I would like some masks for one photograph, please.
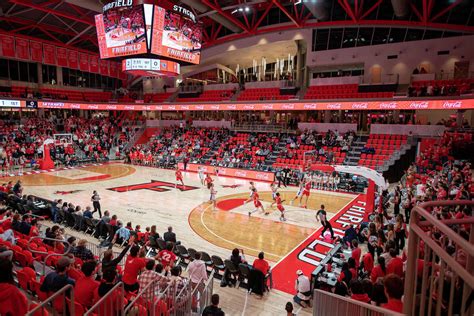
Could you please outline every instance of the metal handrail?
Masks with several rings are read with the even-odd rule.
[[[84,315],[85,316],[92,315],[96,315],[95,310],[96,310],[101,307],[104,302],[106,302],[107,299],[112,296],[117,289],[120,289],[120,294],[121,294],[119,298],[121,300],[119,306],[121,310],[120,311],[119,313],[118,310],[116,316],[125,315],[124,312],[124,303],[123,303],[125,295],[124,287],[124,283],[123,282],[119,282],[105,295],[99,300],[89,309],[87,311]]]
[[[313,316],[322,315],[326,315],[330,313],[334,316],[339,316],[352,314],[357,315],[378,315],[403,316],[404,314],[397,313],[383,308],[349,298],[326,291],[318,289],[314,290],[313,307]],[[324,300],[318,300],[324,296],[333,300],[338,302],[334,305],[330,304],[323,304]],[[358,314],[357,311],[357,307],[359,307]],[[341,303],[346,303],[344,308],[344,304]],[[325,306],[330,305],[332,306]]]
[[[52,302],[60,295],[64,294],[63,301],[63,311],[67,306],[66,295],[65,291],[70,291],[69,294],[70,299],[69,304],[69,314],[70,316],[74,316],[75,314],[74,303],[74,287],[70,284],[65,286],[43,301],[35,307],[29,311],[28,312],[25,316],[31,316],[51,302]]]
[[[421,295],[419,303],[419,314],[434,312],[437,315],[441,315],[441,307],[443,295],[445,275],[451,280],[451,285],[448,303],[448,314],[452,316],[454,289],[454,285],[459,277],[462,281],[463,287],[461,303],[461,315],[468,315],[470,312],[465,310],[469,295],[474,287],[474,220],[473,216],[459,220],[438,220],[425,209],[426,207],[447,206],[474,206],[474,201],[466,200],[457,200],[453,201],[435,201],[422,203],[413,208],[409,227],[409,232],[407,269],[405,274],[404,303],[404,312],[410,316],[417,311],[415,301],[417,295]],[[456,250],[461,250],[467,258],[465,268],[450,254],[430,235],[426,231],[427,226],[435,227],[440,232],[454,245]],[[447,225],[470,224],[471,231],[468,242]],[[420,257],[420,241],[424,243],[424,266],[420,276],[417,268]],[[419,282],[421,282],[421,292],[417,291]],[[433,295],[437,296],[436,302],[433,301]],[[429,272],[430,266],[433,271]],[[469,306],[472,312],[473,307]]]
[[[43,267],[42,271],[42,275],[46,274],[45,273],[46,264],[47,260],[48,259],[53,256],[63,256],[67,255],[72,248],[70,243],[67,241],[51,238],[38,236],[34,236],[29,239],[28,244],[28,250],[32,253],[34,253],[46,255],[42,263]],[[36,250],[38,249],[32,249],[31,250],[30,245],[34,239],[37,239],[54,241],[63,243],[67,245],[67,248],[64,253],[53,253],[51,254],[47,252],[41,251]]]
[[[152,287],[157,286],[156,282],[160,282],[162,279],[157,277],[151,281],[142,289],[140,289],[140,292],[131,300],[126,308],[125,307],[124,313],[127,314],[134,306],[137,301],[143,298],[143,296],[149,292],[151,286]],[[171,284],[169,284],[165,289],[164,291],[160,293],[156,296],[156,292],[157,291],[153,290],[153,298],[151,299],[146,299],[152,302],[158,301],[161,299],[171,286]],[[154,315],[155,308],[153,308],[152,316],[153,315]]]

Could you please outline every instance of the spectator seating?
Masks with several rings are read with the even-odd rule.
[[[166,101],[173,93],[169,92],[166,92],[164,93],[145,94],[144,97],[144,102],[149,103],[162,103]]]
[[[362,153],[358,164],[363,166],[370,167],[374,167],[383,165],[385,161],[389,159],[392,154],[396,151],[400,149],[401,146],[407,143],[407,135],[399,135],[377,134],[371,134],[365,146],[365,148],[369,149],[373,148],[375,153]]]
[[[230,100],[233,94],[233,90],[205,90],[198,96],[200,97],[181,98],[177,98],[176,102],[213,102],[217,101]]]
[[[358,84],[344,84],[342,85],[332,85],[314,86],[310,86],[307,90],[304,99],[333,99],[356,98],[392,98],[394,94],[391,92],[358,92]]]
[[[238,97],[238,101],[257,100],[288,100],[295,97],[294,95],[280,95],[280,88],[255,88],[253,89],[246,89],[242,91]]]
[[[445,87],[446,89],[449,87],[455,87],[456,95],[462,94],[469,90],[472,84],[474,84],[474,79],[453,79],[449,80],[433,80],[413,81],[411,86],[416,89],[417,93],[422,87],[434,86],[432,87],[440,87],[438,88]]]

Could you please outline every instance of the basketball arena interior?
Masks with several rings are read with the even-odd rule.
[[[142,315],[156,316],[359,315],[474,315],[474,236],[472,163],[474,155],[474,1],[467,0],[15,0],[1,0],[0,9],[0,316],[92,315],[109,316]]]

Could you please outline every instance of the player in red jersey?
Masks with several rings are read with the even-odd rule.
[[[303,199],[304,198],[305,198],[305,202],[303,206],[305,208],[307,208],[307,205],[308,199],[310,195],[311,185],[312,187],[312,181],[308,179],[304,181],[305,182],[302,194],[300,198],[300,202],[299,205],[300,207]]]
[[[251,214],[261,209],[262,213],[263,213],[268,216],[269,212],[265,212],[265,210],[259,198],[259,194],[257,192],[255,188],[253,188],[252,191],[252,198],[256,209],[254,211],[250,211],[249,210],[248,215],[251,216]]]
[[[180,182],[181,182],[183,189],[185,185],[184,184],[181,171],[177,168],[176,169],[175,174],[176,178],[176,182],[175,187],[176,188],[179,183]]]
[[[284,201],[285,200],[281,200],[280,193],[276,192],[275,197],[275,202],[277,206],[277,208],[281,213],[280,217],[280,221],[286,221],[285,214],[285,210],[282,204]]]
[[[207,173],[205,178],[204,181],[206,185],[209,190],[211,189],[211,185],[213,184],[213,180],[209,173]]]

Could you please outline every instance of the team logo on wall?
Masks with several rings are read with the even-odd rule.
[[[198,187],[190,186],[187,185],[183,186],[180,184],[175,187],[175,183],[173,183],[162,181],[151,180],[151,182],[124,186],[116,187],[107,189],[110,190],[121,193],[125,192],[143,190],[149,190],[159,192],[164,192],[169,191],[173,189],[177,189],[181,191],[189,191],[199,189]]]
[[[28,100],[26,103],[26,107],[29,108],[36,108],[34,109],[38,108],[38,102],[34,100]]]

